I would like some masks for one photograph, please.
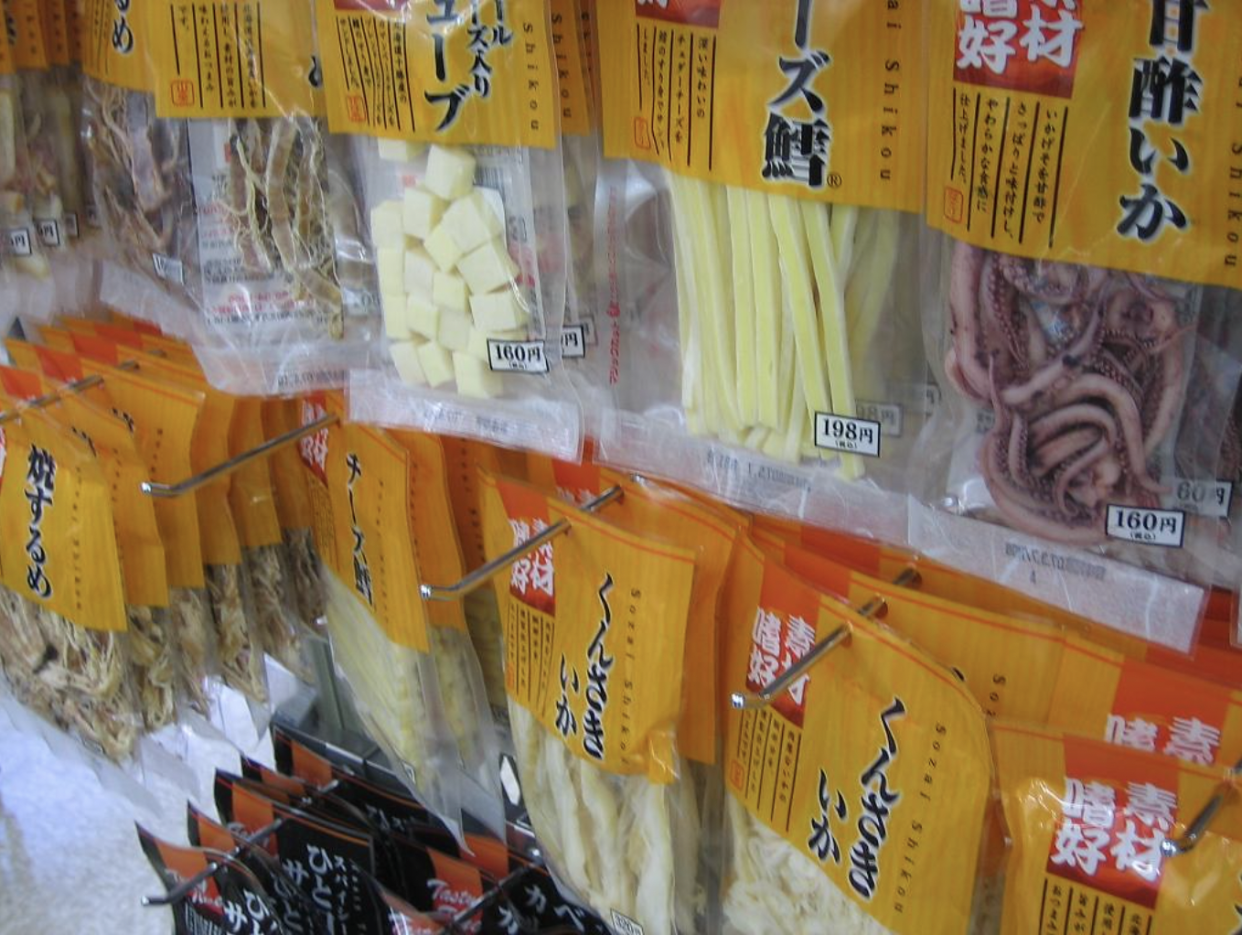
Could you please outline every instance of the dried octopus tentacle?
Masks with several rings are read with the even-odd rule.
[[[981,277],[987,253],[960,240],[955,245],[951,265],[950,296],[951,328],[955,352],[955,372],[962,377],[962,387],[968,395],[981,402],[988,398],[989,377],[986,369],[980,360],[980,343],[978,309]]]
[[[1088,403],[1080,403],[1057,408],[1033,420],[1030,427],[1032,443],[1037,447],[1050,438],[1077,424],[1084,423],[1098,427],[1106,433],[1111,441],[1116,438],[1117,428],[1115,419],[1102,407]]]
[[[1111,447],[1107,439],[1102,438],[1068,464],[1058,475],[1053,490],[1054,501],[1063,514],[1072,512],[1066,501],[1066,496],[1071,482],[1109,455]]]
[[[1023,384],[1007,387],[1001,394],[1001,400],[1005,405],[1018,408],[1028,405],[1042,394],[1054,390],[1057,384],[1073,377],[1081,371],[1098,344],[1100,319],[1098,315],[1093,315],[1075,342],[1054,361],[1046,365]]]
[[[1181,405],[1181,388],[1183,369],[1183,359],[1180,346],[1170,344],[1156,360],[1160,373],[1153,387],[1156,392],[1156,407],[1149,420],[1143,419],[1147,426],[1144,441],[1144,450],[1149,457],[1159,446],[1171,428]]]
[[[1080,284],[1076,282],[1073,287],[1058,287],[1035,283],[1031,276],[1031,271],[1027,260],[1016,256],[1005,254],[997,254],[997,267],[1006,279],[1018,292],[1049,305],[1063,305],[1078,301],[1081,295]]]
[[[1102,433],[1096,428],[1085,427],[1072,430],[1054,438],[1035,448],[1031,460],[1031,468],[1033,476],[1036,480],[1041,480],[1066,461],[1103,438]],[[1111,440],[1104,439],[1106,444],[1111,448]]]
[[[1136,401],[1113,381],[1098,374],[1084,374],[1064,389],[1057,400],[1058,406],[1093,398],[1103,399],[1110,405],[1118,421],[1121,440],[1137,485],[1158,493],[1163,492],[1162,486],[1148,474],[1146,463],[1147,459],[1143,439],[1141,416]]]
[[[1096,518],[1089,522],[1058,516],[1052,504],[1041,501],[1013,483],[997,465],[998,438],[992,434],[985,443],[982,460],[985,475],[996,506],[1005,518],[1017,527],[1056,540],[1086,545],[1097,543],[1104,538],[1103,522]]]

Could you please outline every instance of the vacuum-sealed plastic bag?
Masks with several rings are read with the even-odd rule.
[[[1242,860],[1242,833],[1236,801],[1228,801],[1215,815],[1192,850],[1172,856],[1162,846],[1178,837],[1221,786],[1224,773],[1148,753],[1014,722],[1000,722],[992,726],[992,741],[1011,848],[1008,855],[1001,932],[1010,935],[1038,930],[1054,917],[1070,925],[1080,912],[1089,920],[1116,920],[1116,930],[1164,933],[1228,931],[1238,923],[1237,904],[1242,893],[1236,870]]]
[[[1195,351],[1204,285],[1242,286],[1230,242],[1232,221],[1215,207],[1227,196],[1228,154],[1215,143],[1216,119],[1233,107],[1223,81],[1238,45],[1236,8],[1088,6],[1023,21],[1018,10],[965,13],[958,3],[933,3],[928,36],[931,66],[928,224],[940,232],[927,237],[925,332],[931,361],[947,400],[925,435],[922,501],[1005,524],[1020,532],[1194,581],[1211,581],[1211,562],[1199,560],[1199,538],[1215,542],[1217,521],[1183,501],[1187,485],[1214,470],[1194,454],[1218,449],[1225,430],[1223,407],[1201,405],[1205,383],[1231,375],[1213,372],[1190,378],[1208,359]],[[994,51],[983,38],[1010,29],[1021,32],[1021,54],[1002,43]],[[1166,83],[1168,69],[1195,74],[1190,84]],[[1228,41],[1204,42],[1219,31]]]
[[[608,380],[618,412],[605,416],[599,449],[604,460],[678,479],[748,506],[804,515],[812,491],[831,498],[839,481],[867,477],[885,490],[903,490],[911,446],[926,416],[926,371],[917,324],[917,283],[898,271],[915,266],[921,187],[921,19],[915,12],[855,2],[814,5],[784,2],[675,8],[610,3],[599,8],[605,156],[596,211],[601,306],[608,308],[599,343],[609,354]]]
[[[618,930],[660,934],[696,931],[697,854],[682,847],[687,828],[699,819],[677,743],[685,632],[695,566],[692,552],[629,533],[529,488],[488,478],[484,498],[485,533],[489,555],[499,555],[543,528],[563,519],[572,529],[513,565],[506,579],[495,582],[505,628],[506,689],[524,799],[543,854],[559,879]]]
[[[770,704],[729,714],[725,769],[729,846],[723,879],[724,932],[804,932],[820,927],[865,932],[964,933],[970,929],[978,854],[991,787],[991,767],[982,712],[951,671],[940,667],[897,636],[853,613],[746,542],[740,545],[727,588],[725,688],[748,695],[763,689],[821,642],[845,633],[846,639]]]
[[[556,81],[546,5],[538,0],[481,0],[468,8],[342,6],[323,0],[315,4],[322,49],[329,125],[337,132],[380,137],[356,137],[389,348],[390,366],[351,377],[351,414],[377,424],[478,437],[514,447],[534,445],[574,458],[582,440],[570,383],[560,367],[567,244]],[[398,43],[404,54],[375,58],[348,35]]]

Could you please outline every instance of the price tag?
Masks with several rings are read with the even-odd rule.
[[[1109,504],[1107,510],[1107,521],[1106,532],[1109,537],[1144,544],[1173,548],[1179,548],[1183,545],[1185,529],[1185,512],[1181,511],[1139,508]]]
[[[35,223],[40,241],[44,246],[56,248],[62,246],[61,226],[56,219],[42,219],[36,218]]]
[[[882,429],[880,422],[866,419],[843,417],[828,413],[816,413],[815,428],[815,447],[879,458]]]
[[[544,374],[550,370],[544,351],[543,343],[539,341],[515,341],[488,339],[490,370],[497,371]]]
[[[181,261],[162,255],[153,253],[152,257],[155,274],[162,279],[184,285],[184,267]]]
[[[644,928],[637,922],[629,917],[622,914],[615,909],[611,911],[611,919],[614,930],[622,935],[644,935]]]
[[[901,437],[903,428],[903,410],[900,405],[880,402],[873,402],[858,400],[856,406],[859,416],[870,421],[877,422],[881,427],[882,435],[890,437]]]
[[[566,325],[562,331],[562,356],[566,359],[580,359],[586,357],[586,341],[585,324]]]
[[[29,257],[32,253],[32,246],[31,231],[27,228],[15,228],[5,232],[9,253],[14,256],[21,257]]]
[[[1201,516],[1223,519],[1229,516],[1234,486],[1232,482],[1212,480],[1198,480],[1176,479],[1171,497],[1172,505],[1181,510]]]
[[[74,212],[66,212],[63,216],[64,227],[70,239],[78,239],[80,236],[80,228],[78,215]]]

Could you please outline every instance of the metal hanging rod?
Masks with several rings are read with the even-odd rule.
[[[148,481],[141,484],[142,492],[153,497],[168,499],[183,496],[232,473],[249,463],[269,456],[275,452],[307,436],[337,423],[340,419],[335,415],[329,414],[298,428],[294,429],[268,440],[256,447],[232,457],[225,461],[178,483],[168,484]]]
[[[731,707],[737,710],[756,710],[766,708],[792,688],[797,681],[821,659],[839,646],[848,642],[852,633],[852,626],[847,623],[834,629],[788,669],[757,692],[733,692],[730,696]],[[855,611],[860,617],[872,619],[887,606],[884,598],[876,596]],[[921,576],[913,566],[908,566],[891,583],[896,587],[902,588],[917,586]]]
[[[1216,791],[1188,826],[1180,837],[1173,839],[1166,839],[1161,842],[1161,851],[1165,856],[1174,857],[1188,853],[1196,847],[1208,830],[1214,818],[1230,797],[1238,793],[1238,780],[1242,778],[1242,758],[1229,770],[1225,779],[1219,785]]]
[[[569,531],[571,525],[569,519],[562,519],[548,527],[535,536],[516,545],[507,552],[474,570],[458,581],[449,585],[420,584],[419,593],[423,600],[446,602],[459,600],[486,584],[493,577],[551,540]],[[623,496],[623,489],[619,486],[614,486],[603,492],[600,496],[580,507],[584,512],[594,512]]]
[[[502,899],[508,899],[507,892],[509,888],[534,872],[534,866],[525,866],[513,871],[500,880],[496,885],[469,906],[455,914],[443,928],[446,933],[459,932],[475,916],[483,912]],[[538,928],[537,924],[516,911],[516,907],[513,907],[519,929],[524,932],[536,932]]]
[[[25,411],[45,408],[58,402],[68,396],[75,395],[106,382],[103,375],[94,374],[89,376],[67,383],[50,393],[26,401],[13,409],[0,413],[0,425],[19,420]],[[119,370],[133,371],[139,368],[138,362],[130,360],[116,365]]]

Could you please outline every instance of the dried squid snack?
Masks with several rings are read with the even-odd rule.
[[[190,706],[200,714],[206,714],[209,708],[208,679],[216,665],[213,652],[214,624],[209,594],[204,589],[174,587],[169,590],[170,605],[169,609],[171,629],[176,648],[181,676],[181,687]]]
[[[242,565],[217,564],[205,566],[207,589],[210,599],[217,659],[226,684],[237,690],[256,703],[265,703],[268,698],[263,645],[255,623],[256,617],[248,580]]]
[[[297,605],[297,614],[300,621],[318,633],[326,610],[326,600],[321,560],[316,549],[312,530],[308,528],[284,529],[283,534],[288,587]]]
[[[243,549],[243,567],[254,601],[255,624],[265,651],[284,666],[304,681],[313,680],[313,669],[305,654],[302,633],[293,612],[293,596],[286,564],[286,551],[283,543]]]

